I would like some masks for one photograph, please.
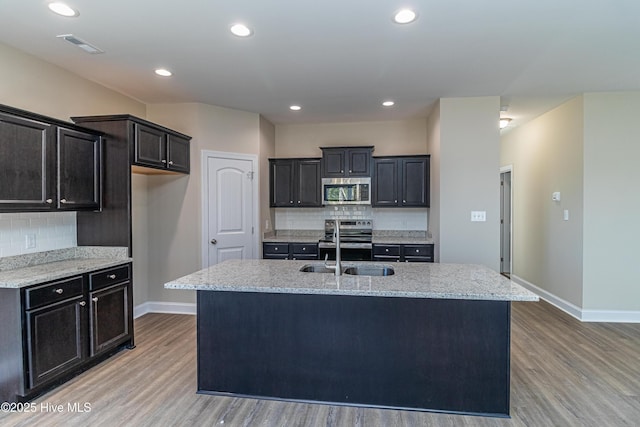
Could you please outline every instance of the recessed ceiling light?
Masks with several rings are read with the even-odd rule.
[[[413,22],[417,17],[417,15],[413,10],[409,9],[402,9],[395,13],[394,18],[393,17],[395,23],[401,24],[405,24]]]
[[[382,102],[382,105],[385,107],[390,107],[395,105],[395,102],[390,100],[389,100]]]
[[[55,13],[62,16],[69,17],[76,17],[80,14],[78,11],[63,3],[59,2],[54,2],[48,4],[49,9]]]
[[[299,111],[301,110],[301,106],[297,105],[292,105],[288,108],[290,108],[290,110],[295,111]]]
[[[161,69],[156,69],[155,72],[157,75],[165,77],[169,77],[173,75],[174,74],[170,71],[166,69],[160,68]]]
[[[252,30],[245,25],[240,23],[236,24],[235,24],[230,27],[230,31],[235,35],[239,37],[247,37],[251,35],[252,35]]]

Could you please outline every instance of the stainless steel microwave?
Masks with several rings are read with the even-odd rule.
[[[371,178],[322,178],[322,196],[324,205],[371,205]]]

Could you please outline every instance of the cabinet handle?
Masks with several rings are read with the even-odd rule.
[[[164,159],[160,161],[164,164],[165,164],[168,162]]]
[[[83,307],[86,306],[86,302],[85,301],[81,301],[80,303],[79,301],[79,305]]]
[[[175,163],[173,161],[169,161],[168,163],[169,165],[173,165]]]
[[[53,200],[51,199],[46,199],[46,203],[48,204],[52,204],[53,202]]]
[[[67,203],[67,200],[63,198],[63,199],[60,200],[60,203],[63,204]]]
[[[114,274],[110,274],[112,275],[108,275],[106,276],[110,279],[115,279],[117,276]]]
[[[59,289],[55,289],[53,292],[58,294],[62,294],[63,293],[63,289],[61,288],[57,288]]]
[[[94,302],[98,302],[98,297],[93,297],[92,300]]]

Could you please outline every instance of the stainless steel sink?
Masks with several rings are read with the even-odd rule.
[[[344,274],[352,275],[375,276],[387,276],[394,275],[394,268],[387,266],[376,266],[362,265],[360,266],[348,267],[344,270]]]
[[[324,273],[334,273],[334,271],[325,267],[323,264],[307,264],[300,268],[301,273],[302,272]]]

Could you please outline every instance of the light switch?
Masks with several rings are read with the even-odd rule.
[[[471,211],[471,221],[474,222],[485,222],[486,220],[486,211]]]
[[[563,217],[564,221],[568,221],[569,219],[569,211],[565,209],[563,212]]]
[[[36,248],[36,235],[34,234],[26,234],[25,237],[25,249],[31,249]]]

